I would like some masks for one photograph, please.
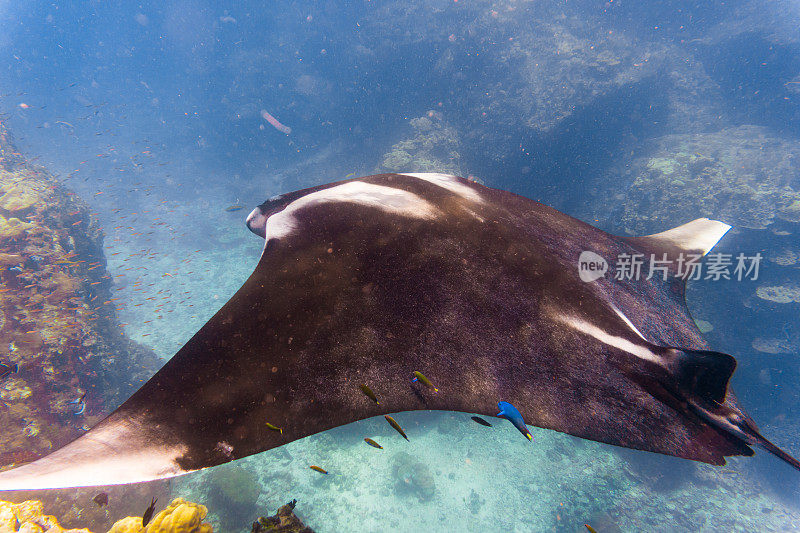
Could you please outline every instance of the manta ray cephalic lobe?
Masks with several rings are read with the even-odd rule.
[[[800,470],[800,463],[762,437],[727,386],[737,362],[730,355],[709,351],[684,302],[684,282],[675,275],[618,281],[609,275],[582,282],[577,266],[581,252],[588,251],[609,261],[623,254],[641,253],[674,260],[682,253],[706,254],[731,227],[703,218],[659,234],[636,238],[616,237],[532,200],[443,174],[382,174],[328,184],[272,198],[249,213],[247,227],[266,241],[256,270],[237,292],[158,373],[118,409],[77,440],[39,460],[0,474],[0,490],[106,485],[167,478],[261,452],[314,433],[373,416],[420,409],[460,411],[492,416],[500,399],[517,406],[528,424],[620,446],[666,454],[719,465],[730,455],[753,455],[752,445],[759,445]],[[409,381],[417,370],[438,386],[438,393]],[[367,385],[380,402],[368,398],[360,386]]]

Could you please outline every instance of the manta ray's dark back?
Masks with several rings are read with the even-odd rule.
[[[169,477],[243,457],[337,426],[376,415],[423,409],[460,411],[494,415],[499,399],[515,405],[530,424],[602,442],[717,464],[730,455],[752,455],[756,443],[800,469],[799,463],[763,438],[727,387],[736,362],[731,356],[709,350],[684,304],[684,283],[671,271],[651,279],[616,279],[611,274],[583,281],[577,265],[583,251],[610,262],[622,254],[649,253],[675,260],[680,253],[707,253],[730,227],[704,218],[660,234],[638,238],[618,238],[534,201],[441,174],[384,174],[325,185],[273,198],[250,213],[247,227],[265,239],[263,254],[253,274],[223,308],[137,393],[87,434],[49,456],[0,475],[0,490],[115,484]],[[410,380],[419,371],[438,387],[438,392]],[[378,404],[364,393],[362,384],[375,393]]]

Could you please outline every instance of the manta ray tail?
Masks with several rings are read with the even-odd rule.
[[[799,461],[784,451],[762,436],[758,433],[757,443],[765,450],[781,459],[795,468],[795,469],[800,470],[800,461]]]
[[[728,384],[737,364],[735,358],[725,353],[701,350],[685,350],[669,348],[673,367],[672,374],[682,395],[693,405],[697,413],[720,430],[750,445],[758,445],[800,471],[800,462],[764,437],[752,419],[739,410],[731,411],[726,403],[730,401],[728,397]]]

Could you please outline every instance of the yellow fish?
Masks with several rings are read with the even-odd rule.
[[[320,467],[315,465],[312,465],[308,468],[312,468],[311,469],[326,475],[328,474],[328,471]]]
[[[396,420],[392,417],[388,415],[384,415],[385,418],[390,425],[404,437],[407,441],[409,440],[406,434],[402,428]]]
[[[360,384],[360,388],[364,394],[377,404],[379,404],[379,402],[376,396],[372,390],[365,384]]]
[[[376,442],[370,438],[364,438],[365,442],[371,446],[372,446],[379,449],[383,449],[383,447]]]
[[[418,381],[431,388],[436,392],[438,392],[438,388],[433,385],[431,381],[420,372],[415,370],[414,375],[415,376],[412,380],[413,383]]]
[[[267,428],[273,431],[278,431],[282,436],[282,428],[280,428],[268,422],[266,424]]]

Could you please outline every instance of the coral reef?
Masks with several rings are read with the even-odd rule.
[[[282,532],[285,533],[313,533],[312,529],[304,525],[302,521],[294,514],[294,509],[296,505],[296,499],[280,507],[275,515],[267,517],[261,517],[253,523],[251,529],[252,533]]]
[[[410,124],[413,131],[412,136],[393,145],[390,150],[383,156],[381,164],[374,170],[377,172],[440,172],[461,175],[459,147],[459,139],[456,131],[444,121],[440,112],[430,111],[424,116],[411,119]]]
[[[26,163],[11,142],[10,135],[0,123],[0,308],[0,363],[18,366],[19,372],[8,376],[0,385],[0,466],[33,460],[77,437],[129,394],[134,381],[151,374],[158,366],[154,354],[134,345],[120,334],[114,301],[111,295],[111,276],[107,273],[102,248],[102,232],[87,205],[43,170]],[[85,394],[84,402],[73,402]]]
[[[632,182],[621,198],[612,194],[607,197],[625,204],[621,223],[627,233],[645,234],[679,224],[701,216],[718,219],[740,228],[765,229],[777,220],[792,223],[800,221],[795,212],[800,205],[800,181],[797,176],[800,157],[800,143],[774,137],[763,127],[742,126],[711,133],[666,136],[656,140],[648,156],[628,162]],[[614,208],[601,200],[604,209]],[[612,185],[618,189],[620,184],[615,178]]]
[[[187,501],[182,498],[175,498],[168,507],[156,514],[148,525],[142,528],[142,517],[126,517],[116,522],[108,533],[213,533],[212,525],[202,522],[208,512],[205,506]]]
[[[404,452],[399,452],[392,457],[392,473],[395,484],[396,491],[400,494],[413,494],[422,502],[430,500],[435,496],[436,490],[435,482],[433,476],[427,466],[410,455]]]
[[[792,303],[796,303],[800,302],[800,287],[796,286],[789,286],[781,285],[779,286],[762,286],[757,289],[756,292],[757,297],[763,300],[781,304]]]
[[[786,339],[756,337],[752,343],[752,348],[760,352],[771,354],[787,354],[795,351],[795,347]]]
[[[28,500],[18,504],[0,500],[0,531],[7,532],[42,533],[92,533],[87,529],[66,529],[61,526],[55,517],[44,514],[44,504],[40,501]]]
[[[800,250],[792,248],[785,247],[767,255],[768,260],[773,263],[779,266],[791,266],[800,262]]]

